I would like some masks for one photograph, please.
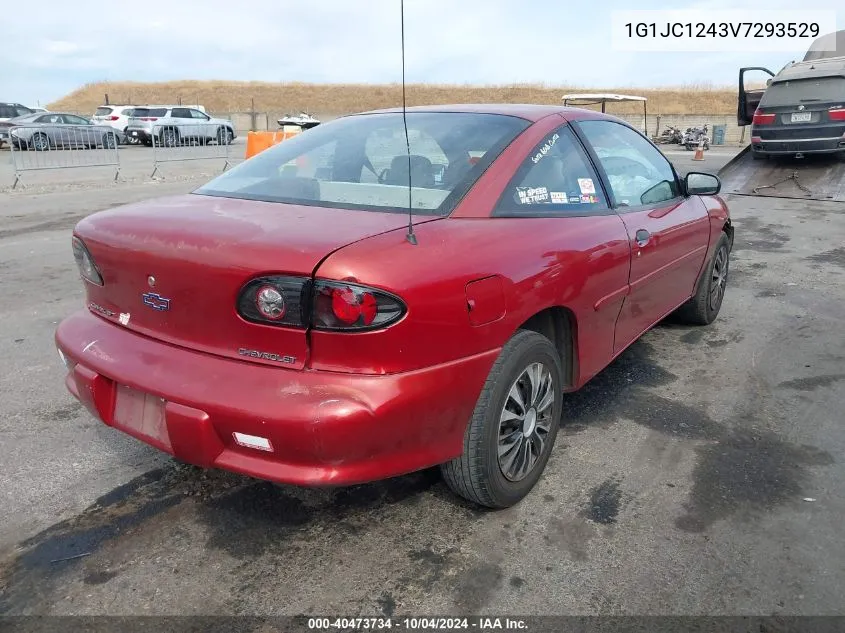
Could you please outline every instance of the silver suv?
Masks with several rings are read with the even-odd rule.
[[[214,140],[220,144],[230,144],[236,136],[233,123],[229,120],[211,117],[207,114],[197,109],[180,106],[166,107],[157,107],[153,106],[141,107],[136,106],[129,117],[125,132],[128,139],[136,139],[151,147],[154,137],[157,146],[171,147],[189,143],[205,144]]]

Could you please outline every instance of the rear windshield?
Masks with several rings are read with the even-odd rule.
[[[275,202],[393,212],[407,212],[409,203],[409,179],[412,186],[410,201],[415,214],[446,215],[503,149],[531,123],[513,116],[471,113],[412,112],[407,114],[408,138],[406,143],[402,113],[381,113],[345,117],[316,127],[281,142],[219,176],[194,192],[198,194]],[[411,155],[409,168],[408,143]]]
[[[100,107],[95,111],[94,116],[104,116],[108,115],[112,113],[112,109],[107,107]]]
[[[773,83],[766,89],[760,103],[760,107],[770,107],[798,105],[802,103],[825,102],[845,102],[845,77],[823,77],[819,78],[798,79],[781,82]]]
[[[165,116],[167,112],[167,108],[134,108],[132,112],[131,116],[136,117],[161,117]]]

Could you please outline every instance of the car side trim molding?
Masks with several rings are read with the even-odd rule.
[[[626,286],[616,290],[609,294],[599,299],[593,306],[595,311],[598,311],[619,299],[629,295],[631,291],[631,286],[627,283]]]
[[[657,277],[661,276],[668,270],[678,265],[685,260],[698,255],[703,251],[707,251],[708,245],[706,244],[700,246],[693,250],[667,263],[645,276],[638,279],[630,284],[632,291],[637,288],[645,284],[650,283]]]

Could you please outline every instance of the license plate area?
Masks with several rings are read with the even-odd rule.
[[[114,415],[114,426],[142,440],[150,443],[164,450],[169,450],[171,446],[166,424],[165,409],[165,401],[159,397],[136,390],[124,385],[117,385]]]
[[[795,112],[791,114],[791,122],[793,123],[810,122],[812,119],[812,113],[808,112]]]

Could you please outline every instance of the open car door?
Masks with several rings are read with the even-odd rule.
[[[774,77],[774,73],[768,69],[763,67],[747,67],[739,69],[738,103],[737,122],[740,127],[752,124],[753,115],[759,104],[766,89],[746,89],[745,82],[745,74],[749,71],[762,71]]]

